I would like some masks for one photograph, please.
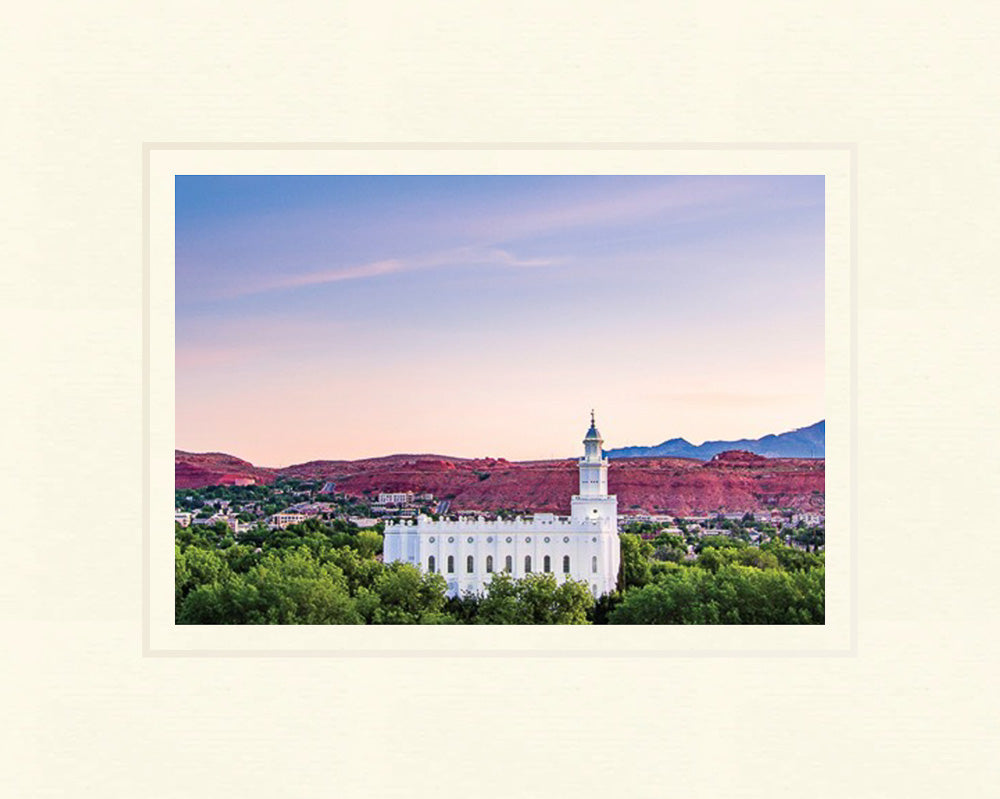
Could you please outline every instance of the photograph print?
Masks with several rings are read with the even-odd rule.
[[[825,178],[821,175],[192,175],[175,176],[175,623],[181,625],[823,625],[825,617]]]

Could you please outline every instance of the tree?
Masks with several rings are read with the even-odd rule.
[[[684,560],[687,553],[686,548],[667,545],[658,545],[653,551],[650,557],[655,560],[660,561],[669,561],[679,563]]]
[[[613,624],[822,624],[824,619],[824,574],[822,568],[795,573],[730,564],[713,571],[705,569],[679,568],[644,587],[626,592],[623,601],[610,612],[609,621]]]
[[[190,592],[199,586],[215,584],[230,572],[227,563],[216,550],[191,547],[184,549],[175,543],[175,612],[179,611],[180,605]]]
[[[461,595],[447,598],[445,604],[445,611],[456,623],[465,624],[475,624],[483,597],[473,591],[468,591]]]
[[[732,562],[761,569],[779,569],[777,557],[772,553],[766,551],[762,551],[756,547],[749,547],[741,549],[735,550],[732,557]]]
[[[381,553],[383,549],[383,536],[373,530],[364,529],[358,532],[354,539],[353,545],[362,557],[368,558],[372,558],[377,554]]]
[[[244,574],[225,572],[216,581],[202,584],[192,590],[183,601],[178,612],[178,623],[187,624],[355,624],[363,621],[348,590],[346,580],[340,569],[333,564],[321,564],[306,547],[286,552],[269,554]]]
[[[799,571],[824,567],[825,561],[823,553],[809,553],[787,546],[778,539],[776,539],[760,546],[761,551],[772,553],[778,559],[779,568],[786,571]]]
[[[699,553],[697,564],[700,567],[714,573],[718,571],[720,567],[727,562],[726,556],[719,550],[715,548],[708,548]]]
[[[695,545],[695,550],[700,553],[703,549],[710,548],[722,549],[727,548],[741,548],[747,546],[746,542],[742,540],[723,535],[709,535],[701,538]]]
[[[793,534],[792,540],[806,548],[811,552],[815,552],[820,547],[825,546],[825,530],[821,527],[805,528],[800,526]]]
[[[681,549],[686,549],[686,542],[683,536],[672,533],[662,532],[652,540],[652,545],[657,548],[662,547],[669,547]]]
[[[480,624],[588,624],[588,615],[594,607],[594,599],[585,583],[571,580],[559,583],[555,575],[550,573],[531,573],[518,581],[505,572],[494,573],[479,604],[476,622]]]
[[[627,533],[619,534],[621,554],[621,571],[620,590],[647,584],[651,578],[651,571],[649,558],[653,551],[653,547],[649,542],[642,540],[639,536]]]
[[[447,585],[445,580],[440,574],[432,573],[423,574],[419,569],[411,564],[397,562],[385,567],[375,579],[373,589],[362,594],[366,598],[363,604],[368,619],[375,624],[413,624],[439,621],[444,604]],[[377,596],[377,603],[371,600]]]
[[[346,546],[327,550],[323,555],[322,559],[337,566],[344,573],[350,593],[355,596],[360,588],[373,586],[377,577],[384,569],[383,565],[373,558],[362,557],[357,550]]]
[[[621,595],[616,591],[606,594],[598,597],[592,609],[588,615],[589,620],[593,624],[608,624],[609,617],[614,608],[621,602]]]

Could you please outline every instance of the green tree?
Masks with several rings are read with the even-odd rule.
[[[479,605],[476,621],[481,624],[586,624],[594,606],[594,599],[585,583],[569,580],[559,583],[555,575],[550,573],[532,573],[518,580],[503,572],[494,574]]]
[[[621,562],[621,576],[619,589],[642,586],[648,583],[651,578],[650,556],[653,551],[652,545],[638,536],[630,533],[621,533],[619,536],[620,540]]]
[[[680,563],[685,559],[687,552],[686,548],[667,545],[657,545],[650,556],[653,560],[662,561],[670,561],[676,563]]]
[[[672,533],[662,532],[652,540],[652,544],[655,548],[664,547],[668,547],[686,550],[686,542],[683,536]]]
[[[800,571],[818,568],[822,568],[825,564],[824,554],[820,553],[808,553],[785,545],[778,538],[760,546],[761,551],[772,553],[777,559],[780,568],[786,571]]]
[[[380,554],[383,549],[383,536],[371,529],[365,529],[359,531],[354,538],[353,546],[363,558],[373,558],[376,554]]]
[[[445,612],[459,624],[475,624],[483,597],[475,592],[469,591],[460,596],[446,598]]]
[[[411,624],[440,622],[445,602],[446,582],[439,573],[423,573],[412,564],[395,562],[385,567],[376,577],[372,589],[362,589],[361,596],[365,598],[362,606],[367,617],[373,624]],[[377,598],[377,602],[372,601],[373,597]]]
[[[721,549],[730,548],[742,548],[748,545],[741,539],[723,535],[708,535],[699,539],[695,545],[696,552],[700,552],[704,549],[709,548]]]
[[[622,602],[611,611],[609,622],[615,624],[822,624],[824,619],[824,574],[822,569],[791,573],[773,569],[762,569],[736,564],[722,565],[716,572],[705,569],[680,568],[644,587],[627,592]]]
[[[357,550],[347,546],[328,549],[323,556],[323,561],[335,564],[344,574],[351,594],[355,596],[360,588],[371,588],[385,567],[375,559],[362,557]]]
[[[756,547],[746,547],[746,548],[735,550],[732,557],[732,562],[761,569],[779,569],[779,564],[777,558],[773,553],[763,551]]]
[[[697,566],[715,573],[729,560],[723,552],[713,547],[702,550],[698,555]]]
[[[192,590],[203,585],[215,584],[231,571],[225,560],[216,550],[191,547],[183,548],[175,543],[175,611],[179,611],[180,605]]]
[[[602,595],[596,600],[594,605],[588,616],[589,619],[592,624],[607,624],[611,613],[616,606],[621,602],[621,595],[616,591]]]
[[[214,582],[203,584],[192,590],[182,603],[178,615],[178,622],[188,624],[355,624],[363,621],[348,590],[345,577],[336,565],[320,563],[308,548],[303,547],[296,550],[269,554],[244,574],[227,573]]]

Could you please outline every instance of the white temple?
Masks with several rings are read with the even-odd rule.
[[[532,517],[487,522],[484,518],[435,521],[425,515],[385,525],[384,562],[402,561],[417,565],[424,571],[441,573],[447,581],[449,597],[471,591],[481,594],[494,572],[507,572],[517,579],[530,572],[552,572],[560,580],[571,579],[586,582],[596,598],[616,589],[620,560],[620,550],[617,526],[617,497],[607,493],[608,461],[602,455],[602,439],[591,414],[591,424],[583,441],[586,452],[579,462],[579,493],[572,497],[570,517],[558,517],[553,514],[536,514]]]

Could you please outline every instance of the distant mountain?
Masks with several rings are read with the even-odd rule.
[[[746,439],[726,441],[709,441],[696,446],[681,438],[674,438],[654,446],[633,446],[607,450],[605,454],[609,458],[668,457],[680,457],[707,460],[722,452],[732,450],[742,450],[766,457],[799,458],[825,458],[825,419],[810,426],[779,434],[770,434],[757,439]]]

